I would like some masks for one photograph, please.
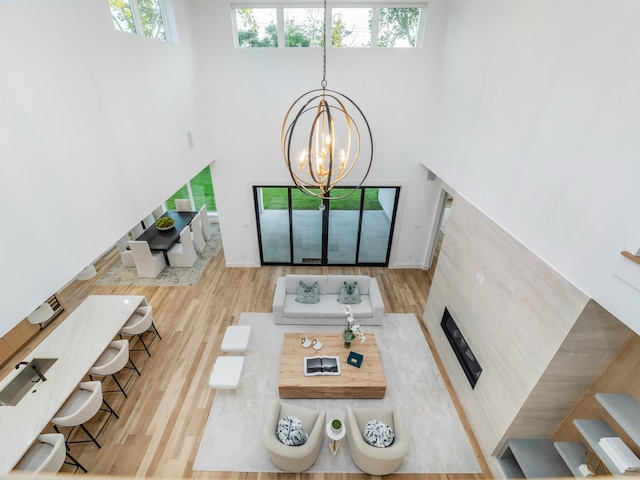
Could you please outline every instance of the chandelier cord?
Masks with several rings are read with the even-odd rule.
[[[326,55],[327,33],[327,0],[324,0],[324,11],[323,34],[323,77],[321,82],[321,86],[323,90],[325,89],[327,84],[326,77]]]

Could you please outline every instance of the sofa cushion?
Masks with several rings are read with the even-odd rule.
[[[285,280],[286,294],[296,294],[298,289],[299,283],[301,281],[308,285],[317,282],[318,284],[318,294],[323,295],[327,294],[327,275],[286,275]],[[338,289],[335,293],[339,293]]]
[[[296,302],[296,294],[286,294],[283,311],[283,317],[318,318],[330,318],[343,317],[346,326],[347,315],[344,310],[344,306],[337,301],[339,295],[335,294],[320,295],[318,304],[305,304]],[[361,303],[352,305],[351,308],[354,318],[367,318],[373,316],[373,311],[369,300],[369,296],[361,295]]]
[[[344,281],[343,286],[342,285],[337,301],[342,304],[357,304],[361,302],[359,290],[357,281],[352,283]]]
[[[317,282],[307,284],[302,281],[300,281],[297,289],[295,301],[300,303],[309,304],[317,304],[319,301],[318,286]]]
[[[338,295],[345,281],[349,283],[358,282],[358,286],[360,295],[368,295],[370,286],[370,277],[362,275],[327,275],[327,293]]]

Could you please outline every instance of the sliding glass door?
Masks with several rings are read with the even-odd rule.
[[[311,264],[324,265],[374,265],[387,266],[399,192],[399,187],[364,187],[343,199],[323,200],[307,195],[293,187],[254,187],[254,193],[262,264],[297,265]],[[339,196],[345,193],[345,189],[333,189],[333,196]]]
[[[292,263],[291,250],[289,208],[290,188],[278,188],[258,189],[254,188],[254,194],[258,216],[259,233],[261,240],[261,252],[265,255],[262,259],[262,263],[273,264],[288,264]]]
[[[323,248],[322,240],[323,220],[323,211],[319,208],[321,201],[316,199],[309,205],[309,199],[314,197],[309,196],[297,189],[290,189],[291,200],[290,205],[291,224],[293,259],[293,264],[322,264]]]

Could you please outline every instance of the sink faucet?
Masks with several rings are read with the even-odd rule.
[[[48,380],[46,378],[40,369],[37,365],[31,362],[30,362],[23,361],[18,363],[15,367],[15,369],[20,369],[18,368],[22,365],[30,365],[39,377],[40,380],[44,381]]]

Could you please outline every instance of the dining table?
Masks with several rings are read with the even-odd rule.
[[[154,223],[135,239],[137,241],[146,241],[152,251],[162,251],[165,257],[167,264],[169,264],[168,256],[167,254],[173,245],[178,242],[181,232],[185,226],[190,225],[193,220],[199,212],[194,211],[181,211],[169,210],[162,215],[162,217],[168,217],[174,219],[174,224],[173,228],[166,230],[159,230]]]
[[[38,345],[4,378],[0,380],[0,393],[9,385],[33,359],[50,359],[56,361],[43,375],[46,380],[34,383],[30,390],[14,405],[0,405],[0,476],[9,473],[50,422],[62,405],[84,379],[93,365],[138,307],[147,305],[146,297],[142,296],[100,295],[90,295]]]

